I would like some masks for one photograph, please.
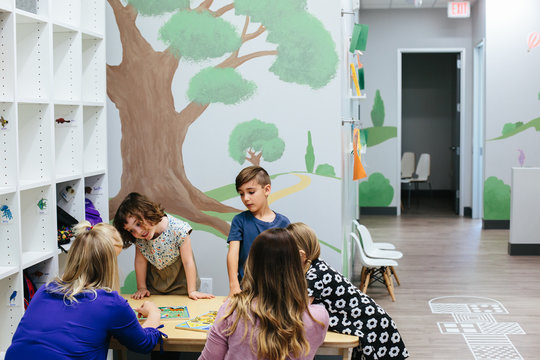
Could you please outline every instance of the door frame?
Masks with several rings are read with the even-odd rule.
[[[466,57],[465,48],[397,48],[397,136],[398,144],[396,154],[397,161],[396,182],[399,186],[399,195],[401,198],[401,167],[402,127],[402,55],[405,53],[459,53],[461,61],[459,99],[460,107],[459,118],[460,126],[459,163],[459,189],[460,193],[459,200],[459,216],[463,216],[463,195],[464,173],[464,159],[463,152],[465,119],[465,115],[467,107],[465,102],[466,96],[465,91]],[[397,208],[397,215],[401,215],[401,209],[399,205]]]
[[[484,160],[483,156],[484,150],[485,98],[485,42],[483,39],[475,45],[473,52],[473,112],[472,165],[473,176],[472,181],[472,218],[475,219],[483,218],[483,188],[484,166]]]

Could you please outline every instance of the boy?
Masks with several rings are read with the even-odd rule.
[[[244,274],[244,265],[248,255],[251,245],[258,234],[268,229],[277,227],[284,228],[290,223],[289,219],[283,215],[276,213],[269,208],[268,199],[271,189],[271,184],[269,175],[262,167],[256,166],[250,166],[240,171],[236,178],[235,184],[242,201],[248,210],[236,215],[233,219],[229,235],[227,241],[229,244],[229,248],[227,256],[227,264],[230,290],[229,297],[241,291],[240,286],[240,282]]]

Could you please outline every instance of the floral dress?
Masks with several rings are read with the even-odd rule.
[[[147,287],[151,294],[157,294],[164,295],[168,294],[181,295],[187,295],[187,280],[180,253],[180,248],[192,229],[190,225],[166,213],[168,220],[168,228],[156,238],[151,240],[137,239],[135,244],[142,254],[148,260],[147,274],[146,281]],[[196,280],[197,290],[200,285],[200,280],[197,273]]]
[[[345,334],[359,336],[360,345],[354,349],[352,359],[359,360],[369,360],[406,359],[409,355],[407,350],[398,331],[395,323],[387,313],[367,295],[363,293],[347,279],[321,259],[315,259],[306,274],[308,285],[308,295],[315,298],[313,303],[319,303],[325,306],[329,314],[329,330]]]

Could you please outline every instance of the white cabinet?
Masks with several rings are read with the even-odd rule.
[[[0,316],[5,323],[0,328],[0,359],[2,359],[24,311],[23,286],[23,271],[28,273],[38,287],[57,275],[65,262],[65,255],[59,251],[57,241],[57,205],[79,221],[85,218],[85,198],[91,199],[104,221],[108,222],[108,206],[106,128],[105,0],[0,0],[0,244]]]

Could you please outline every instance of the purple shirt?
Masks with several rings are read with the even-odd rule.
[[[225,320],[219,320],[226,314],[227,306],[230,301],[226,301],[220,308],[217,314],[215,323],[210,330],[205,346],[198,360],[231,360],[235,359],[250,360],[257,360],[257,356],[253,352],[249,342],[251,327],[248,332],[244,338],[245,324],[243,321],[239,321],[235,332],[229,336],[225,334],[225,330],[234,322],[235,312]],[[313,359],[317,350],[324,340],[327,332],[329,318],[326,309],[321,305],[309,305],[309,311],[313,317],[324,324],[324,327],[314,321],[306,311],[303,315],[303,319],[306,336],[306,340],[310,343],[310,350],[308,356],[301,356],[297,358],[286,358],[292,360],[306,360]]]

